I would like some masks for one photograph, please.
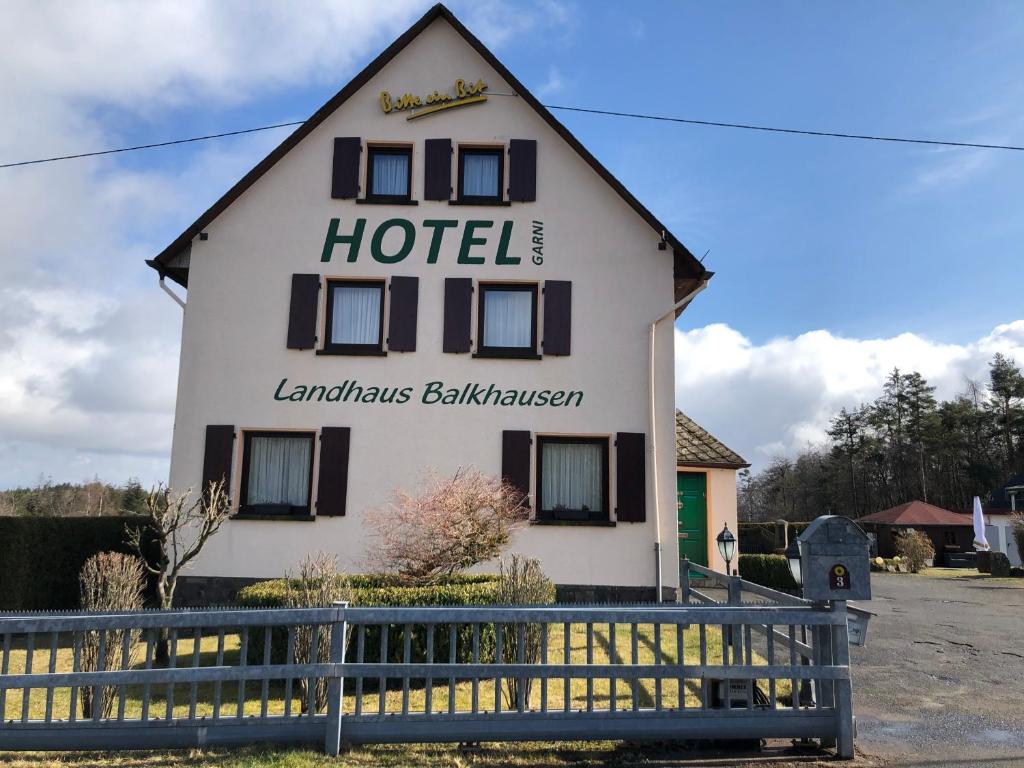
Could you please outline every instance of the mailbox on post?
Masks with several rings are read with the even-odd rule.
[[[850,519],[839,516],[823,516],[815,519],[798,539],[799,544],[804,598],[813,601],[842,600],[871,600],[869,558],[869,539],[863,530]]]

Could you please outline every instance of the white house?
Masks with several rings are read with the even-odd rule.
[[[174,489],[197,488],[226,477],[236,512],[197,561],[185,593],[211,600],[252,579],[279,576],[312,550],[333,551],[344,569],[359,572],[367,546],[366,510],[385,506],[396,488],[414,490],[428,469],[450,474],[467,464],[506,478],[529,495],[532,521],[516,534],[512,549],[539,558],[564,597],[651,598],[659,583],[668,594],[678,585],[673,320],[712,277],[684,245],[609,173],[443,5],[435,6],[148,264],[186,290],[170,481]]]

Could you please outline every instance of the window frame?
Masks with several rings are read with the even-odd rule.
[[[395,203],[399,204],[412,202],[412,177],[413,147],[410,145],[394,146],[368,145],[367,150],[366,183],[366,192],[365,201],[376,203]],[[373,178],[374,158],[376,154],[387,155],[398,155],[407,157],[407,193],[403,195],[376,194],[373,190]]]
[[[551,435],[538,435],[536,455],[536,520],[578,523],[593,523],[602,524],[611,522],[610,475],[610,437],[582,437]],[[544,447],[548,444],[595,444],[601,446],[602,462],[602,478],[601,489],[603,510],[545,510],[543,494],[543,461]]]
[[[359,355],[378,356],[387,354],[383,348],[384,338],[385,303],[387,292],[387,281],[383,279],[367,278],[363,279],[351,278],[326,278],[327,293],[325,303],[324,344],[317,354],[352,355]],[[334,289],[338,287],[351,286],[355,285],[364,286],[372,285],[379,288],[381,294],[378,324],[378,341],[374,344],[348,344],[336,343],[332,341],[333,327]]]
[[[537,352],[538,344],[538,313],[539,283],[510,283],[482,282],[478,284],[477,321],[477,341],[475,357],[526,359],[542,359]],[[486,293],[492,291],[506,291],[531,292],[531,343],[529,347],[502,347],[485,345],[484,333]]]
[[[459,146],[458,153],[457,190],[456,199],[459,204],[504,204],[504,188],[505,170],[504,166],[505,150],[504,146],[498,147],[474,146]],[[496,195],[491,196],[465,195],[463,191],[464,171],[464,163],[466,155],[495,156],[498,160],[498,174]]]
[[[316,442],[316,430],[244,430],[240,480],[238,515],[272,519],[278,517],[308,517],[312,515],[313,503],[313,482]],[[310,460],[308,470],[307,493],[307,504],[303,506],[288,505],[288,512],[283,511],[285,505],[258,505],[281,507],[282,513],[256,512],[254,505],[248,503],[248,486],[250,474],[251,452],[251,441],[253,437],[277,438],[306,438],[310,444]]]

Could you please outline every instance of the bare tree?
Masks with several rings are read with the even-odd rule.
[[[394,502],[385,508],[367,512],[368,525],[374,529],[376,544],[372,545],[367,557],[368,564],[376,570],[398,574],[404,580],[412,583],[427,584],[498,556],[509,540],[513,528],[529,516],[521,493],[499,479],[484,474],[476,469],[459,469],[452,478],[429,474],[423,491],[413,494],[400,490],[396,492]]]
[[[177,581],[182,569],[198,556],[207,542],[219,529],[231,512],[230,503],[223,481],[209,484],[205,493],[194,496],[191,489],[181,494],[174,493],[172,489],[161,485],[151,490],[147,496],[143,515],[146,519],[143,526],[125,528],[127,543],[142,557],[148,571],[157,577],[157,590],[160,607],[165,610],[172,608]],[[156,561],[151,563],[145,555],[150,531],[159,546]],[[168,659],[166,636],[162,636],[157,646],[157,659],[162,663]]]
[[[497,603],[501,605],[514,606],[554,603],[555,598],[555,586],[545,575],[538,560],[513,553],[509,559],[502,559]],[[498,629],[502,634],[502,657],[498,663],[524,663],[532,666],[548,662],[542,658],[542,634],[547,632],[547,624],[501,624]],[[508,709],[515,709],[518,705],[519,696],[522,695],[525,707],[529,707],[533,677],[506,677],[503,681],[503,693]]]
[[[143,604],[144,579],[145,573],[143,562],[136,557],[119,553],[105,552],[90,557],[84,564],[79,577],[81,606],[84,610],[98,612],[142,610]],[[100,631],[88,630],[83,635],[81,663],[83,671],[112,671],[131,668],[137,656],[137,630],[115,629],[103,632],[102,653]],[[82,686],[81,691],[82,716],[89,719],[98,705],[101,717],[108,718],[112,715],[117,689],[113,686]]]

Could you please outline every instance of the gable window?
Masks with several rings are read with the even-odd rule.
[[[478,355],[490,356],[536,358],[537,334],[537,286],[518,284],[480,284]]]
[[[601,522],[609,520],[608,501],[608,438],[577,438],[540,436],[538,440],[537,463],[538,488],[537,517],[543,520]]]
[[[459,202],[493,203],[502,201],[503,166],[503,148],[465,148],[459,147]]]
[[[323,352],[339,354],[383,354],[384,281],[370,280],[329,280],[326,311],[326,341]]]
[[[370,146],[368,153],[367,178],[368,200],[376,202],[410,202],[411,178],[411,147],[378,147]]]
[[[310,505],[314,433],[302,432],[245,432],[241,484],[240,513],[267,515],[310,515]]]

